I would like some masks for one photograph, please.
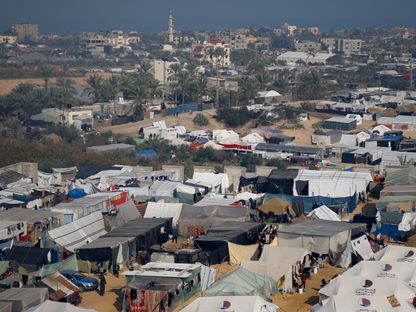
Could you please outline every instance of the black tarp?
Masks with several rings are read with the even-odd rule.
[[[280,194],[293,195],[294,180],[298,174],[298,170],[296,169],[280,170],[276,169],[271,171],[270,175],[268,176],[267,183],[268,184],[267,191],[269,193],[276,194]]]
[[[201,249],[210,264],[215,264],[222,263],[228,260],[229,255],[227,242],[242,245],[248,245],[257,243],[258,236],[264,225],[260,223],[244,222],[229,221],[215,226],[208,230],[206,235],[203,235],[196,239],[194,243],[195,248]]]
[[[17,263],[23,267],[28,271],[36,271],[44,265],[49,264],[48,257],[48,253],[52,250],[47,248],[29,247],[17,246],[13,246],[7,258],[8,261],[13,261]]]
[[[163,243],[167,238],[167,233],[171,232],[172,228],[172,218],[141,218],[129,222],[121,227],[122,228],[115,229],[111,231],[102,237],[135,237],[136,241],[136,248],[139,252],[139,250],[144,250],[149,249],[153,245]],[[162,228],[164,229],[164,233],[160,233]]]
[[[119,251],[120,246],[131,242],[136,239],[133,237],[108,237],[102,236],[96,240],[91,243],[85,245],[76,250],[77,259],[93,262],[103,262],[110,261],[113,263],[117,258]]]

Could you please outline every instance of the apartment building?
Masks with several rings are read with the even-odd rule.
[[[297,34],[298,28],[296,25],[290,25],[287,23],[286,23],[281,26],[281,28],[283,33],[289,36],[295,36]]]
[[[295,48],[297,52],[304,52],[306,53],[317,52],[321,51],[321,44],[320,42],[310,41],[296,41],[295,44]]]
[[[311,26],[313,27],[308,27],[307,30],[307,32],[316,36],[320,35],[320,28],[316,26]]]
[[[228,45],[233,49],[247,49],[250,45],[254,44],[253,45],[257,42],[257,38],[256,37],[244,34],[230,34],[232,35],[227,35],[222,37],[223,42]]]
[[[22,41],[29,40],[37,41],[39,38],[39,28],[37,24],[15,24],[13,25],[12,26],[12,31],[17,37],[18,41]]]
[[[220,67],[229,67],[231,64],[230,53],[231,55],[231,49],[230,45],[221,42],[220,38],[215,38],[208,42],[194,44],[192,48],[193,55],[198,62],[202,63],[206,63],[216,67],[218,61]],[[225,51],[224,56],[219,58],[214,56],[213,53],[216,48],[221,48]]]
[[[152,73],[154,78],[159,81],[161,85],[167,85],[169,81],[169,78],[173,75],[172,66],[174,64],[179,64],[179,61],[175,58],[171,58],[173,59],[156,59],[152,61]]]
[[[15,44],[17,41],[17,36],[1,35],[0,36],[0,44]]]
[[[338,39],[337,44],[337,52],[347,54],[359,54],[361,51],[362,44],[362,40],[356,39]]]

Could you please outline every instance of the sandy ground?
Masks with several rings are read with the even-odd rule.
[[[42,78],[21,78],[19,79],[0,79],[0,95],[4,95],[8,93],[19,84],[24,83],[31,83],[39,86],[43,86],[44,84],[44,79]],[[91,74],[88,74],[83,77],[68,77],[69,79],[74,80],[75,83],[79,85],[85,85],[87,80],[90,75]],[[57,79],[58,78],[50,78],[48,83],[53,84]],[[107,77],[111,74],[105,73],[97,73],[100,75],[106,77]]]
[[[121,303],[117,302],[122,289],[125,285],[125,278],[121,274],[119,278],[112,276],[106,276],[106,280],[107,282],[104,296],[99,296],[98,292],[94,291],[84,292],[81,294],[82,300],[80,307],[85,308],[95,309],[99,312],[114,312],[121,311]],[[85,274],[91,276],[96,277],[96,276]]]
[[[320,268],[316,274],[312,274],[311,279],[306,281],[306,291],[302,294],[297,293],[293,294],[278,294],[273,297],[273,303],[277,305],[280,309],[277,311],[288,312],[309,312],[311,307],[316,304],[319,300],[319,293],[321,280],[324,279],[328,281],[333,277],[343,272],[344,270],[340,268],[329,266],[324,267],[326,268]]]

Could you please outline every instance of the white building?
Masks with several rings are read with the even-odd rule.
[[[304,52],[300,52],[288,51],[278,56],[277,59],[278,60],[284,61],[290,64],[294,64],[300,61],[301,61],[308,64],[326,64],[329,59],[331,58],[336,54],[328,53],[324,53],[320,52],[315,54],[309,54]]]
[[[179,64],[179,61],[175,58],[170,59],[172,60],[166,60],[156,59],[152,61],[152,69],[153,77],[160,82],[161,85],[167,85],[168,83],[169,78],[173,75],[172,66],[174,64]]]
[[[231,52],[231,47],[227,44],[223,44],[219,39],[214,39],[210,42],[206,42],[197,44],[194,44],[192,48],[195,59],[202,63],[208,63],[212,65],[212,66],[216,66],[218,61],[220,67],[229,67],[231,64],[231,60],[230,56]],[[213,52],[218,48],[224,49],[224,56],[220,57],[215,57]]]

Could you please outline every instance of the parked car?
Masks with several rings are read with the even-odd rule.
[[[78,272],[71,270],[64,270],[66,271],[61,271],[61,275],[62,274],[78,287],[82,291],[87,291],[96,290],[98,287],[98,281],[96,278],[88,277]]]

